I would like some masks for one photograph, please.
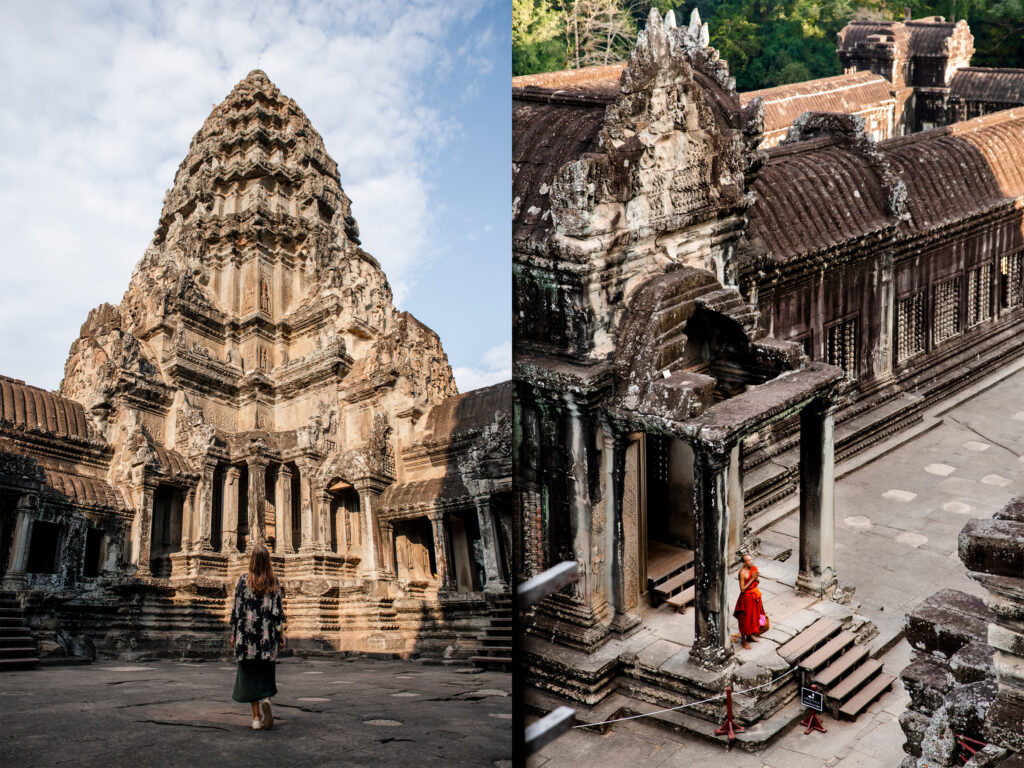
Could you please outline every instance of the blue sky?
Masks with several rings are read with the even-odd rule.
[[[342,184],[353,203],[364,248],[381,262],[391,282],[398,307],[409,311],[440,334],[461,392],[510,377],[511,360],[510,305],[510,3],[499,1],[264,2],[179,0],[175,2],[0,2],[0,225],[4,234],[0,255],[0,372],[49,389],[59,385],[67,352],[90,308],[104,302],[118,303],[155,229],[163,198],[192,137],[212,109],[250,69],[260,66],[285,94],[295,99],[323,136],[327,150],[339,162]]]

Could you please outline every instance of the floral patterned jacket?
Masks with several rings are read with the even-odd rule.
[[[236,587],[231,618],[231,624],[234,641],[234,653],[236,661],[251,659],[276,660],[283,629],[284,617],[280,587],[274,592],[266,595],[258,595],[247,586],[247,574],[242,574]]]

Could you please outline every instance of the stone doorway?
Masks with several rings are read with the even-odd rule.
[[[184,494],[181,488],[160,484],[153,494],[153,507],[150,558],[150,572],[157,577],[166,578],[170,576],[172,567],[170,555],[181,550],[181,541]]]
[[[398,578],[404,581],[426,584],[437,579],[437,567],[432,526],[426,516],[412,519],[395,522],[395,559]]]
[[[13,494],[0,494],[0,580],[6,574],[10,560],[15,526],[17,518],[17,512],[16,508],[18,496]]]
[[[329,486],[330,497],[329,514],[330,538],[330,548],[332,552],[338,553],[353,550],[359,551],[360,545],[360,499],[358,493],[351,484],[343,480],[337,480]]]
[[[694,454],[691,447],[679,439],[661,435],[643,434],[639,442],[640,455],[639,472],[641,483],[639,526],[643,555],[640,559],[640,591],[647,591],[649,579],[658,580],[664,574],[678,569],[671,564],[680,560],[680,566],[691,561],[694,547],[694,519],[696,504],[694,477]]]
[[[451,513],[447,520],[452,548],[452,557],[455,583],[458,592],[467,592],[482,591],[486,578],[481,560],[483,556],[479,553],[480,543],[479,525],[476,516],[476,510],[463,513]]]

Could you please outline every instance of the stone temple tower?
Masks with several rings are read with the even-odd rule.
[[[208,643],[218,649],[232,587],[257,542],[267,543],[286,590],[286,611],[295,647],[442,651],[469,655],[490,608],[509,591],[510,387],[504,384],[458,396],[450,366],[436,333],[393,305],[391,289],[378,262],[360,247],[359,231],[334,162],[305,114],[259,70],[253,70],[212,111],[195,137],[166,197],[155,233],[119,305],[94,308],[71,347],[58,396],[7,378],[0,394],[0,452],[26,471],[0,477],[4,506],[4,583],[33,595],[74,594],[73,608],[42,599],[36,622],[89,628],[100,650],[144,647],[159,652]],[[82,415],[70,438],[57,419],[36,417],[48,408]],[[40,448],[40,440],[63,446],[60,453]]]

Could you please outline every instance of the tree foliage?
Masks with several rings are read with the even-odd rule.
[[[519,75],[626,59],[638,29],[642,27],[651,6],[663,12],[674,6],[679,23],[685,23],[694,7],[709,24],[711,43],[729,63],[739,90],[746,91],[839,74],[840,66],[836,52],[836,34],[853,19],[891,20],[904,18],[904,8],[909,6],[914,18],[939,15],[951,20],[966,19],[975,37],[974,66],[1024,67],[1024,0],[686,0],[680,3],[662,0],[513,0],[513,72]]]

